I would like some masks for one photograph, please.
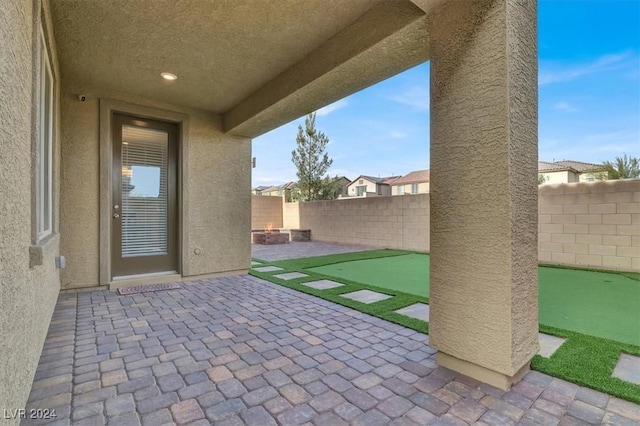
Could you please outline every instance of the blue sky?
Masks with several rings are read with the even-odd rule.
[[[626,153],[640,158],[640,0],[539,0],[539,160],[546,161],[568,159],[598,163]],[[414,170],[429,168],[429,66],[427,62],[330,105],[318,111],[317,127],[331,139],[327,151],[333,160],[330,175],[346,175],[351,180],[361,174],[376,176],[402,175]],[[303,117],[253,140],[253,156],[257,157],[257,166],[253,171],[252,186],[279,184],[296,179],[296,169],[291,162],[291,152],[294,148],[298,125],[304,122]]]

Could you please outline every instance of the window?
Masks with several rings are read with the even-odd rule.
[[[362,196],[366,194],[366,191],[367,187],[365,186],[357,186],[356,188],[357,192],[357,196]]]
[[[359,185],[362,185],[364,181],[362,180],[364,179],[360,179],[358,182]]]
[[[411,190],[413,194],[417,194],[418,192],[418,185],[419,184],[415,183],[411,185]]]
[[[38,241],[52,233],[52,213],[53,209],[52,194],[52,186],[53,175],[52,171],[53,139],[53,88],[54,84],[51,67],[43,32],[41,31],[40,79],[39,86],[39,98],[38,113],[39,125],[36,169],[36,201],[37,235]]]
[[[403,195],[404,193],[404,185],[401,185],[397,187],[397,194],[399,195]]]
[[[594,173],[588,173],[586,179],[587,181],[591,182],[595,181],[595,177]]]

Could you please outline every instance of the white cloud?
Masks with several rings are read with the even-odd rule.
[[[416,110],[423,111],[429,110],[430,104],[429,86],[416,85],[396,95],[391,96],[389,99],[394,101],[411,107]]]
[[[571,66],[554,67],[550,65],[541,65],[541,69],[539,72],[538,83],[540,86],[553,83],[570,81],[583,76],[604,71],[609,71],[622,68],[627,65],[632,56],[630,52],[625,53],[604,55],[592,62]]]
[[[322,108],[316,111],[316,115],[319,116],[326,116],[330,114],[335,111],[345,107],[348,105],[348,101],[346,99],[342,99],[338,101],[337,101]]]
[[[393,139],[397,139],[406,138],[408,135],[408,133],[401,131],[391,131],[389,134],[389,138]]]
[[[571,103],[564,101],[562,101],[557,103],[553,106],[554,111],[555,110],[570,112],[574,112],[578,110],[570,104]]]

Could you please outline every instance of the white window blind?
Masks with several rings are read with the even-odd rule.
[[[163,131],[124,125],[122,129],[122,257],[166,254],[168,249],[167,190],[168,134]]]

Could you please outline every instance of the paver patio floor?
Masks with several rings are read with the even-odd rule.
[[[507,393],[435,365],[435,350],[428,346],[427,336],[366,314],[248,276],[237,276],[184,283],[181,289],[124,296],[106,290],[60,294],[30,396],[28,408],[56,409],[58,424],[217,424],[289,425],[302,424],[328,425],[427,424],[558,424],[602,423],[629,424],[640,421],[639,406],[532,371]]]

